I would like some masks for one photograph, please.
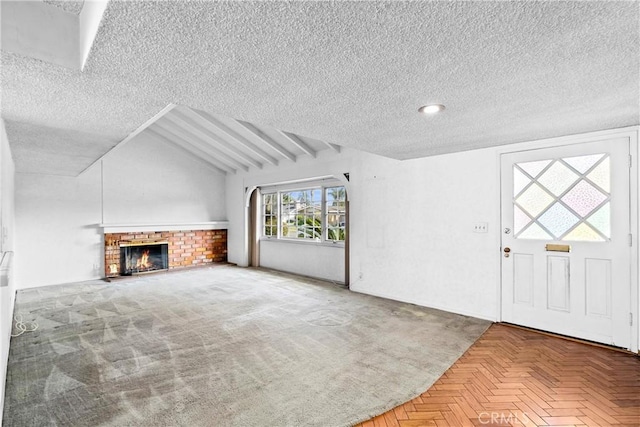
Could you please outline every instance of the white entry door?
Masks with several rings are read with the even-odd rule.
[[[502,229],[502,321],[625,348],[630,348],[631,327],[630,322],[630,211],[629,178],[630,174],[629,139],[619,138],[605,141],[510,153],[501,155]]]

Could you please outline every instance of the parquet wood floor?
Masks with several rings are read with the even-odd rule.
[[[640,357],[609,349],[584,344],[504,325],[494,324],[485,333],[432,387],[420,396],[390,411],[358,425],[358,427],[481,426],[640,426]]]

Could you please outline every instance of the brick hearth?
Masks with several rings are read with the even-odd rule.
[[[147,243],[161,241],[168,242],[169,269],[176,269],[216,262],[227,262],[227,230],[185,230],[183,231],[141,232],[107,233],[104,235],[105,249],[105,273],[106,277],[120,276],[120,242],[132,242]],[[114,264],[116,273],[112,273]]]

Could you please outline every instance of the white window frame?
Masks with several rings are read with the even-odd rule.
[[[277,239],[280,228],[278,223],[280,216],[280,210],[279,195],[275,192],[270,192],[261,194],[260,201],[261,205],[260,209],[261,215],[260,217],[262,226],[261,237],[271,238],[276,237]],[[276,234],[266,235],[266,229],[267,225],[265,219],[267,217],[265,199],[267,195],[276,195],[275,204],[272,204],[272,209],[275,209],[275,212],[270,213],[269,216],[275,218],[276,224],[275,222]],[[273,227],[273,225],[270,226]]]
[[[323,240],[334,243],[338,242],[342,242],[344,245],[344,240],[336,240],[328,238],[329,232],[329,215],[330,215],[328,207],[327,194],[328,190],[334,188],[342,188],[344,191],[344,197],[342,209],[337,212],[340,217],[344,215],[345,223],[342,227],[338,226],[338,229],[343,229],[345,237],[346,239],[346,187],[343,185],[327,185],[322,188],[322,213],[323,217],[322,228]]]
[[[342,187],[345,188],[345,203],[346,201],[346,188],[340,183],[333,183],[325,185],[303,185],[268,191],[261,194],[261,202],[260,223],[261,231],[260,240],[278,241],[294,243],[337,246],[344,247],[346,241],[342,240],[328,240],[327,217],[327,203],[326,190],[330,188]],[[300,191],[308,191],[310,190],[319,190],[321,194],[320,209],[321,226],[320,231],[321,239],[291,237],[283,236],[282,231],[282,194]],[[265,213],[264,196],[275,193],[277,201],[277,234],[269,236],[265,234]],[[346,233],[346,224],[345,226],[345,235]]]

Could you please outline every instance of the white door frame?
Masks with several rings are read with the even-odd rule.
[[[639,212],[638,208],[640,181],[638,162],[640,161],[638,147],[638,142],[640,130],[640,126],[633,126],[624,128],[594,132],[513,144],[497,148],[496,156],[496,190],[493,195],[497,207],[495,221],[498,226],[495,233],[497,269],[500,273],[500,282],[496,288],[497,308],[496,319],[502,322],[502,264],[501,239],[502,235],[501,202],[501,155],[509,153],[546,148],[552,148],[556,146],[594,142],[619,137],[629,138],[632,163],[630,170],[630,231],[633,243],[631,248],[630,297],[633,322],[631,329],[630,348],[631,352],[638,352],[640,339],[639,314],[640,301],[639,282],[639,266],[640,261],[638,248],[640,241],[638,234],[639,224]]]

